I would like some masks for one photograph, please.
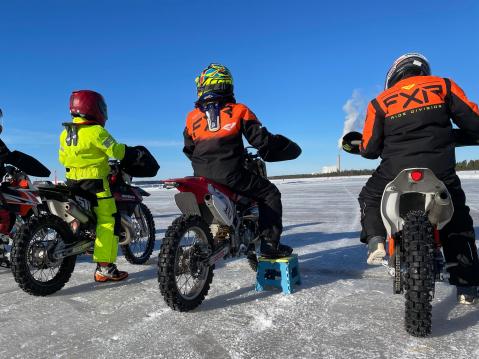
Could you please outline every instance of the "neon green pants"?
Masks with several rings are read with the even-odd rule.
[[[94,247],[93,262],[99,262],[114,263],[116,259],[118,250],[118,236],[114,235],[115,221],[115,215],[117,211],[115,201],[112,197],[108,181],[107,179],[103,179],[103,183],[105,191],[97,194],[98,206],[94,208],[97,217],[96,238]]]

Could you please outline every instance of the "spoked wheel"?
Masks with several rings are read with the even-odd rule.
[[[412,211],[406,217],[403,232],[405,274],[404,283],[406,292],[405,321],[406,331],[414,336],[421,337],[425,337],[431,333],[432,302],[434,289],[434,245],[433,228],[424,212],[420,211]]]
[[[197,307],[201,304],[208,292],[213,278],[214,266],[208,266],[208,258],[211,252],[213,240],[209,227],[200,216],[181,216],[174,221],[167,231],[161,245],[158,264],[158,278],[160,290],[167,304],[173,309],[179,311],[189,311]]]
[[[147,206],[140,202],[139,207],[139,218],[136,214],[132,216],[133,224],[135,228],[135,238],[129,244],[121,246],[122,251],[128,261],[133,264],[144,264],[150,257],[153,251],[155,243],[155,225],[153,217]]]
[[[73,235],[67,224],[58,217],[51,215],[31,219],[28,223],[22,225],[13,243],[11,256],[12,260],[12,270],[15,280],[24,291],[30,294],[40,296],[45,296],[53,293],[61,289],[69,280],[75,266],[76,256],[73,256],[58,260],[54,259],[52,254],[55,249],[60,248],[73,240]]]

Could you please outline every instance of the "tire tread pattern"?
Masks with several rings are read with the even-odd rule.
[[[201,304],[208,293],[213,277],[214,265],[209,268],[206,281],[200,293],[194,299],[187,299],[181,296],[177,288],[175,274],[175,260],[177,249],[184,234],[192,227],[197,227],[203,230],[207,237],[210,247],[213,243],[213,239],[208,225],[200,216],[194,215],[182,215],[173,221],[172,225],[168,227],[161,245],[158,261],[158,279],[160,291],[167,305],[176,311],[185,312],[193,310]]]
[[[417,337],[424,337],[431,334],[431,327],[432,307],[431,302],[433,298],[434,282],[434,264],[433,260],[434,250],[434,245],[433,228],[426,214],[422,211],[412,211],[406,215],[403,231],[403,238],[404,248],[403,257],[406,269],[404,284],[406,292],[405,296],[406,300],[405,309],[405,323],[406,331],[410,334]]]
[[[36,296],[46,296],[54,293],[61,289],[68,282],[75,267],[76,260],[76,256],[65,257],[57,273],[53,278],[46,282],[41,282],[34,279],[29,272],[27,260],[27,250],[32,239],[31,233],[34,233],[37,228],[45,227],[55,229],[61,236],[65,243],[70,243],[73,238],[73,234],[67,224],[63,220],[56,216],[52,215],[41,215],[43,216],[30,218],[30,221],[21,226],[13,242],[11,255],[12,261],[12,272],[15,280],[21,289],[30,294]]]

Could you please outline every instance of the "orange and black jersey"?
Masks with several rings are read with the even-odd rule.
[[[395,177],[403,168],[414,167],[427,167],[433,170],[440,177],[454,172],[455,164],[455,149],[453,141],[451,119],[460,128],[475,136],[479,136],[479,110],[477,105],[469,101],[461,88],[450,79],[431,76],[414,76],[400,81],[392,87],[379,95],[369,103],[363,133],[363,141],[361,147],[361,156],[372,159],[381,157],[382,161],[379,169],[388,177]]]
[[[191,160],[195,175],[216,179],[224,179],[243,167],[244,156],[243,135],[251,145],[258,149],[266,147],[272,135],[261,124],[253,112],[246,106],[242,104],[228,103],[220,110],[219,125],[217,129],[210,130],[206,114],[197,108],[190,112],[187,117],[184,133],[184,146],[183,153]]]

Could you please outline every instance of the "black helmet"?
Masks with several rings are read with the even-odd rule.
[[[427,76],[431,75],[430,65],[426,57],[419,53],[408,53],[401,56],[397,59],[394,62],[387,74],[385,84],[385,90],[391,87],[396,83],[404,78],[412,76]]]

